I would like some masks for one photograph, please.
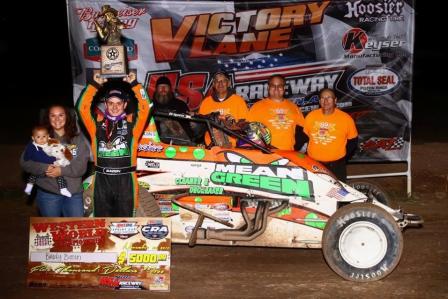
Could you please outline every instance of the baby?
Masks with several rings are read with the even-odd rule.
[[[49,134],[47,129],[43,126],[35,126],[32,131],[32,141],[27,146],[24,153],[24,157],[23,157],[25,161],[31,160],[37,162],[56,165],[60,166],[64,166],[68,164],[62,165],[56,162],[56,158],[48,155],[51,151],[51,145],[48,144],[49,138]],[[65,180],[62,176],[56,178],[60,192],[63,196],[71,197],[72,195],[67,188],[67,184]],[[34,175],[30,175],[25,190],[24,190],[26,194],[30,195],[38,176]]]

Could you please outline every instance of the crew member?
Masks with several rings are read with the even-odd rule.
[[[310,157],[322,163],[331,171],[335,174],[338,179],[344,182],[346,181],[346,161],[353,155],[358,143],[358,133],[353,119],[346,113],[336,107],[337,97],[332,89],[326,88],[319,91],[319,101],[321,108],[313,111],[308,114],[305,119],[304,132],[309,138],[307,152]]]
[[[272,75],[268,81],[268,93],[269,97],[259,101],[254,104],[249,111],[248,120],[252,122],[260,122],[268,128],[272,135],[271,145],[282,150],[294,150],[296,130],[303,130],[304,118],[299,108],[293,103],[284,97],[285,91],[285,79],[280,75]]]

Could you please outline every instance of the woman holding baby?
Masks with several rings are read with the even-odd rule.
[[[24,159],[23,153],[20,161],[23,169],[27,172],[37,177],[35,183],[37,186],[36,199],[38,208],[41,216],[48,217],[83,217],[82,186],[82,177],[86,171],[90,153],[86,140],[77,129],[75,116],[71,114],[68,108],[60,105],[53,105],[46,110],[43,119],[43,125],[48,128],[49,137],[56,140],[70,150],[72,157],[69,164],[63,167],[55,164],[50,164]],[[61,189],[57,179],[62,177],[66,182],[68,193],[61,193]]]

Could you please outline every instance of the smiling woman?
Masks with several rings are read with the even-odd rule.
[[[38,177],[36,183],[38,187],[36,197],[37,204],[41,216],[48,217],[58,217],[62,216],[71,217],[80,217],[83,215],[82,194],[81,181],[87,167],[87,163],[90,155],[89,150],[83,136],[77,132],[76,121],[67,107],[55,105],[50,107],[45,113],[43,120],[43,124],[47,127],[51,137],[57,140],[67,148],[69,149],[73,157],[69,165],[62,167],[51,164],[40,163],[30,160],[25,160],[23,154],[21,158],[21,166],[27,172]],[[72,195],[71,197],[60,194],[58,184],[54,178],[63,177],[67,183],[67,188]]]

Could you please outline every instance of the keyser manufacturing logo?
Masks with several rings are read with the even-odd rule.
[[[380,57],[379,51],[384,48],[399,48],[406,42],[401,40],[379,40],[369,39],[369,38],[365,31],[360,28],[352,28],[343,35],[342,42],[342,46],[345,51],[349,53],[344,56],[344,58],[374,57]],[[365,49],[373,51],[373,53],[362,53]]]

